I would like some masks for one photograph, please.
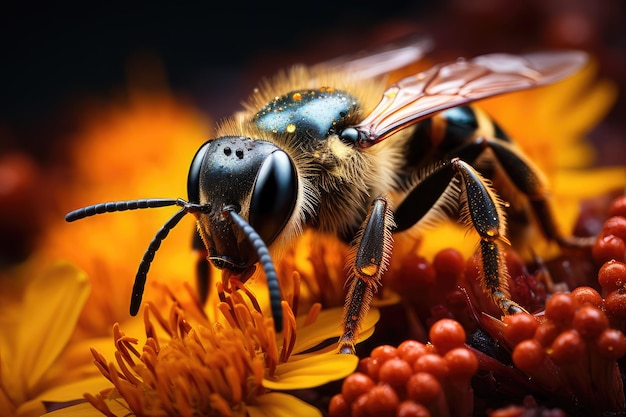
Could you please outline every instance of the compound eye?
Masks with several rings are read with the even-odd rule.
[[[296,204],[298,188],[298,180],[295,168],[288,155],[280,150],[276,150],[266,158],[259,169],[250,204],[249,219],[250,225],[256,230],[267,245],[274,241],[284,228],[290,218]]]
[[[190,203],[200,203],[200,175],[203,161],[208,149],[211,142],[207,142],[203,145],[202,145],[196,153],[193,159],[189,170],[188,177],[187,185],[188,197]]]

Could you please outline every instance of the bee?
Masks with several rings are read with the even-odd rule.
[[[215,137],[203,143],[191,161],[187,183],[188,199],[144,199],[96,204],[66,214],[69,222],[100,213],[169,206],[181,208],[160,229],[148,247],[138,269],[131,297],[131,315],[138,313],[150,264],[163,240],[187,213],[195,216],[198,238],[195,245],[205,253],[199,267],[202,292],[206,292],[208,263],[245,282],[259,265],[266,277],[276,332],[282,331],[281,292],[273,260],[307,228],[339,236],[352,245],[347,262],[349,269],[342,335],[337,345],[340,353],[354,353],[360,325],[388,267],[392,251],[394,234],[444,217],[457,216],[479,235],[478,250],[481,286],[505,315],[520,312],[524,309],[509,298],[506,284],[508,275],[503,256],[503,245],[508,245],[504,195],[519,194],[526,197],[546,238],[563,246],[572,245],[575,239],[562,236],[557,228],[543,175],[496,123],[471,103],[481,99],[554,82],[573,74],[587,62],[587,54],[577,51],[552,51],[521,55],[491,54],[439,64],[389,85],[385,79],[389,72],[419,59],[431,46],[427,39],[377,51],[367,56],[331,61],[312,67],[297,66],[256,88],[242,110],[218,124]],[[507,177],[509,189],[495,189],[491,180],[496,175]]]

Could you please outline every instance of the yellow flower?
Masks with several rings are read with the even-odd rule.
[[[71,342],[78,318],[89,292],[89,284],[85,275],[71,264],[61,263],[53,266],[44,273],[36,275],[24,282],[4,277],[0,281],[0,367],[0,415],[5,416],[38,416],[45,412],[44,402],[61,402],[75,400],[77,391],[87,389],[100,389],[105,386],[107,381],[95,372],[85,344]],[[90,340],[90,345],[100,345],[98,340]]]
[[[320,312],[320,306],[316,305],[304,316],[296,318],[289,303],[283,300],[284,330],[279,336],[275,333],[273,319],[264,316],[255,296],[236,280],[230,280],[231,287],[241,289],[228,294],[221,292],[219,307],[223,321],[211,323],[206,320],[191,324],[179,302],[174,303],[167,318],[162,317],[153,303],[144,307],[146,341],[141,351],[136,348],[139,339],[127,336],[115,325],[114,334],[116,348],[115,361],[110,363],[101,355],[94,351],[97,366],[114,387],[95,395],[86,395],[87,400],[105,415],[126,415],[130,412],[136,415],[177,416],[207,415],[224,416],[321,416],[318,409],[290,395],[275,391],[311,388],[344,377],[355,370],[358,360],[355,355],[337,355],[335,342],[340,333],[339,322],[342,313],[338,308]],[[96,410],[81,404],[47,415],[95,415]],[[363,327],[362,338],[370,336],[379,313],[372,309]],[[156,334],[156,322],[171,336],[166,342]],[[322,343],[333,338],[332,344]]]

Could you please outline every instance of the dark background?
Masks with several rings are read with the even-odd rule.
[[[65,107],[81,96],[105,94],[126,82],[125,68],[129,60],[138,54],[150,53],[162,60],[171,88],[188,93],[214,117],[230,114],[239,99],[228,87],[252,88],[254,82],[248,74],[266,74],[298,60],[311,62],[365,47],[410,30],[421,31],[435,38],[438,49],[463,54],[570,46],[591,50],[600,58],[604,73],[624,83],[626,40],[626,8],[621,0],[593,0],[546,1],[502,0],[388,1],[374,7],[361,2],[275,2],[259,5],[236,2],[207,2],[191,5],[129,3],[125,5],[76,4],[11,6],[0,13],[1,88],[0,113],[0,146],[18,146],[41,157],[52,138],[41,138],[40,129],[55,135],[54,121]],[[223,102],[225,96],[236,96],[232,101]]]
[[[53,120],[60,117],[64,109],[84,96],[108,94],[111,90],[126,83],[126,65],[139,54],[152,54],[163,62],[172,89],[188,93],[201,105],[218,117],[228,114],[239,100],[215,105],[223,101],[225,88],[241,82],[246,73],[266,68],[270,71],[306,56],[308,51],[320,52],[319,39],[323,38],[330,57],[334,49],[342,51],[357,43],[364,43],[378,25],[401,16],[417,16],[430,8],[420,2],[397,2],[384,8],[376,9],[348,3],[341,4],[319,1],[313,6],[298,3],[272,2],[271,9],[238,2],[227,4],[207,2],[194,5],[154,4],[118,6],[103,5],[17,6],[0,14],[1,79],[0,124],[12,143],[40,156],[45,153],[40,150],[50,145],[37,138],[40,128],[53,135],[60,127]],[[227,95],[236,96],[237,91]]]
[[[106,97],[128,84],[127,67],[137,57],[148,56],[159,60],[166,73],[168,84],[174,92],[186,95],[200,109],[216,119],[231,113],[255,85],[259,78],[296,62],[313,63],[372,46],[411,32],[427,33],[436,43],[435,55],[447,58],[499,51],[504,52],[570,47],[588,50],[599,60],[601,74],[617,81],[621,97],[607,119],[590,136],[596,142],[603,163],[624,163],[626,66],[626,3],[622,0],[497,0],[379,1],[375,7],[363,2],[334,2],[322,0],[314,2],[275,2],[251,5],[246,2],[207,2],[191,5],[129,3],[125,5],[107,4],[16,5],[4,6],[0,13],[0,218],[0,260],[19,259],[28,253],[30,237],[37,234],[36,214],[24,206],[22,195],[37,189],[37,178],[56,163],[74,127],[73,109],[86,97]],[[23,177],[15,188],[2,187],[13,174]],[[21,211],[23,220],[10,218],[16,210]],[[21,158],[17,165],[8,155]],[[32,166],[40,167],[31,175]]]

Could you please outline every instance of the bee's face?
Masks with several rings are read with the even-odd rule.
[[[292,215],[297,198],[298,188],[298,180],[293,163],[287,154],[272,143],[249,138],[232,136],[219,138],[206,143],[198,152],[190,170],[188,183],[190,200],[206,208],[197,214],[199,231],[208,249],[210,258],[218,268],[225,267],[235,272],[240,272],[253,266],[258,260],[257,252],[240,228],[234,226],[227,212],[231,210],[245,217],[264,242],[271,244],[284,228]]]

